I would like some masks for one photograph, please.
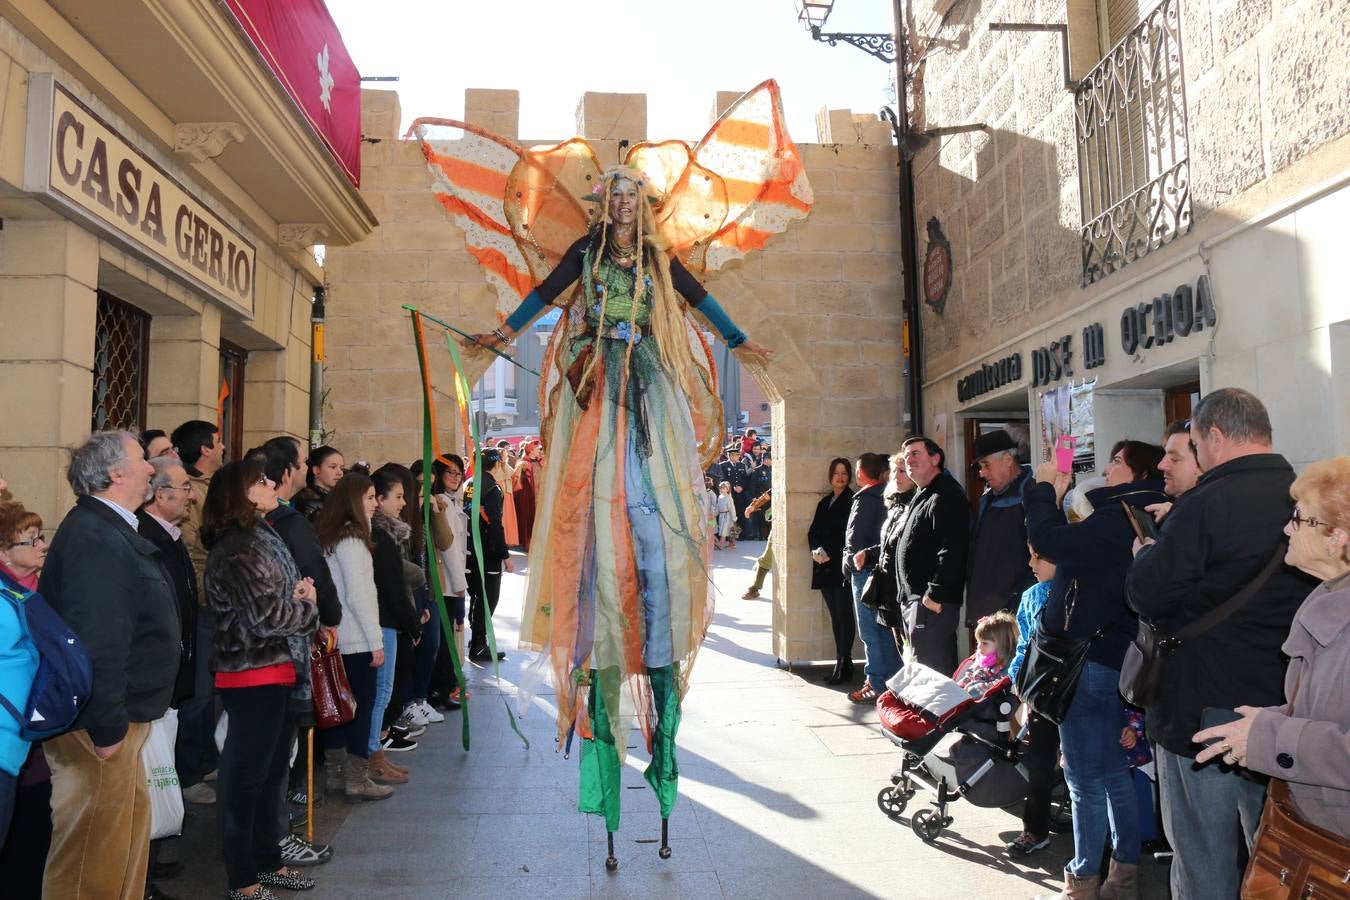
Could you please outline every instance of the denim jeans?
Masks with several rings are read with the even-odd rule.
[[[1193,759],[1177,755],[1157,745],[1156,754],[1164,829],[1174,852],[1170,875],[1172,897],[1176,900],[1200,900],[1238,898],[1242,873],[1239,852],[1239,834],[1250,850],[1265,800],[1266,785],[1243,778],[1215,760],[1197,768]]]
[[[371,711],[369,751],[372,755],[380,749],[380,734],[382,729],[385,710],[392,696],[396,662],[398,657],[398,630],[393,628],[382,628],[385,656],[384,664],[376,670],[375,695]]]
[[[1067,872],[1080,877],[1092,877],[1099,872],[1102,852],[1109,828],[1113,858],[1120,863],[1138,864],[1141,853],[1138,803],[1126,755],[1119,742],[1126,721],[1123,704],[1118,691],[1119,671],[1091,660],[1086,663],[1066,717],[1059,727],[1067,783],[1073,804],[1074,858],[1066,865]]]
[[[415,649],[415,663],[409,691],[408,701],[425,701],[428,695],[438,652],[443,639],[442,626],[439,610],[440,601],[435,601],[430,605],[431,619],[424,625],[420,642]]]
[[[886,690],[885,682],[901,668],[900,654],[891,629],[878,623],[875,612],[861,603],[862,592],[870,573],[853,571],[850,575],[859,634],[864,644],[866,655],[864,670],[868,682],[878,694]]]

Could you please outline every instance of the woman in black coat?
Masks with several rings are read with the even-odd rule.
[[[825,683],[837,684],[852,680],[853,662],[852,654],[856,633],[851,589],[841,564],[853,492],[849,487],[852,468],[848,459],[834,458],[829,465],[830,492],[819,501],[808,534],[809,545],[812,549],[813,571],[811,587],[820,590],[830,617],[836,650],[836,664]]]
[[[1120,670],[1127,646],[1137,630],[1137,619],[1126,605],[1124,588],[1135,538],[1124,504],[1147,516],[1146,506],[1167,501],[1156,466],[1163,456],[1162,448],[1137,441],[1121,441],[1114,446],[1106,470],[1106,485],[1086,494],[1093,510],[1086,519],[1070,525],[1061,509],[1070,476],[1057,473],[1053,462],[1043,464],[1036,472],[1037,482],[1023,493],[1029,540],[1036,554],[1057,564],[1050,593],[1040,617],[1040,628],[1091,641],[1088,657],[1060,731],[1066,780],[1072,800],[1075,856],[1065,867],[1065,896],[1081,890],[1096,896],[1101,850],[1109,835],[1113,846],[1107,883],[1101,885],[1103,896],[1135,896],[1141,846],[1137,799],[1120,739],[1126,714],[1118,690]]]

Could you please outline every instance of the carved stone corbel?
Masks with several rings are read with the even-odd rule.
[[[197,162],[203,162],[219,155],[230,143],[243,141],[245,137],[244,129],[237,123],[229,122],[194,122],[175,124],[175,142],[174,151]]]
[[[304,223],[284,223],[278,225],[277,240],[280,247],[289,249],[306,250],[317,244],[322,244],[328,235],[328,227],[322,224]]]

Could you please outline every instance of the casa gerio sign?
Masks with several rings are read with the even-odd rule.
[[[952,256],[949,242],[943,233],[940,222],[935,216],[927,222],[928,245],[923,264],[923,289],[925,302],[932,307],[937,314],[942,314],[952,280]]]
[[[252,244],[205,203],[49,75],[38,74],[30,78],[28,137],[25,162],[25,187],[72,213],[108,238],[149,259],[207,293],[237,308],[253,311],[256,273],[256,251]]]

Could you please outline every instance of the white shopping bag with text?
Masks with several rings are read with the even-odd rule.
[[[149,735],[143,747],[141,757],[149,794],[151,811],[151,840],[181,835],[184,814],[184,808],[174,751],[178,726],[177,711],[169,708],[162,718],[151,723]]]

